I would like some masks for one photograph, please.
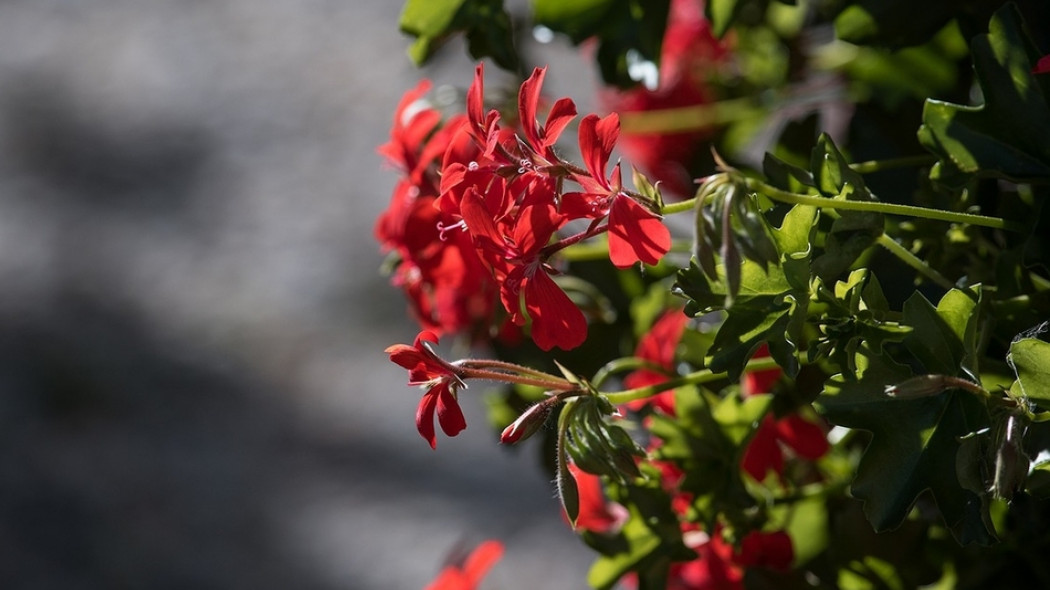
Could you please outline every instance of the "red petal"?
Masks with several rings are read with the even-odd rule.
[[[524,288],[524,298],[527,311],[532,321],[532,339],[545,352],[556,346],[564,350],[569,350],[581,345],[586,338],[587,328],[586,321],[582,313],[571,300],[544,271],[538,270],[527,282]]]
[[[463,569],[464,573],[471,588],[475,587],[487,573],[492,566],[502,557],[504,550],[503,544],[495,540],[489,540],[479,545],[467,558],[464,564]]]
[[[777,442],[777,431],[773,415],[766,415],[748,446],[742,460],[742,469],[758,481],[762,481],[770,470],[778,474],[782,473],[784,460],[783,454]]]
[[[474,80],[468,90],[466,100],[466,108],[469,119],[475,131],[480,135],[484,134],[485,117],[484,110],[483,69],[483,63],[479,63],[476,67]]]
[[[623,523],[625,514],[614,512],[613,505],[606,500],[602,487],[600,477],[580,470],[576,465],[570,462],[569,469],[576,483],[578,490],[580,509],[575,525],[575,529],[590,531],[601,534],[611,531]]]
[[[521,86],[519,94],[519,119],[527,140],[534,149],[541,150],[541,140],[539,136],[539,128],[537,118],[537,112],[542,84],[546,73],[546,67],[542,68],[537,67],[532,74]]]
[[[627,196],[619,195],[614,200],[609,217],[609,241],[610,259],[618,268],[627,268],[639,261],[652,265],[656,264],[670,248],[671,242],[670,232],[660,218]]]
[[[758,566],[765,567],[780,571],[787,571],[791,566],[794,556],[792,542],[790,537],[785,531],[777,531],[770,533],[764,533],[760,531],[752,531],[745,536],[741,543],[740,552],[735,562],[746,567]]]
[[[570,98],[560,98],[554,105],[548,114],[547,122],[543,132],[544,136],[542,144],[543,149],[554,145],[565,128],[577,114],[576,104]]]
[[[800,457],[810,460],[815,460],[825,455],[829,450],[830,446],[824,429],[819,425],[811,422],[796,414],[791,414],[780,420],[777,425],[777,429],[780,439]]]
[[[610,188],[605,176],[605,169],[619,134],[619,122],[617,113],[613,113],[604,118],[591,114],[582,119],[579,126],[579,139],[581,155],[587,168],[594,180],[602,185],[606,190]]]
[[[443,383],[435,388],[437,391],[437,417],[442,429],[447,436],[455,436],[467,427],[464,416],[456,398],[449,389],[447,384]]]
[[[434,417],[435,407],[438,401],[438,397],[433,389],[424,394],[417,408],[416,419],[417,430],[421,435],[430,445],[432,449],[436,449],[436,438],[434,422]]]

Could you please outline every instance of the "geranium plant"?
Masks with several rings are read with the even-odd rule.
[[[420,435],[437,448],[436,422],[449,437],[467,428],[459,404],[483,392],[502,445],[543,437],[565,518],[597,555],[587,579],[595,588],[872,588],[1049,586],[1050,516],[1050,212],[1050,9],[1042,2],[955,1],[926,3],[855,0],[531,0],[528,15],[511,15],[500,0],[408,0],[400,27],[415,38],[409,54],[422,64],[452,35],[464,34],[473,57],[523,74],[513,105],[491,103],[483,62],[464,78],[465,102],[453,112],[428,104],[426,80],[404,95],[382,153],[402,173],[388,209],[375,226],[394,284],[405,292],[421,328],[412,345],[395,344],[386,351],[424,391],[415,421]],[[535,25],[560,34],[593,57],[604,81],[600,112],[580,114],[572,98],[545,96],[546,66],[529,66],[513,33]],[[438,339],[463,339],[476,354],[469,359],[444,358]]]

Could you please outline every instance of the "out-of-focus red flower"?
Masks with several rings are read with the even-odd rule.
[[[438,343],[438,338],[432,333],[424,331],[418,334],[413,345],[395,344],[385,350],[391,361],[409,370],[409,385],[419,385],[428,388],[417,409],[416,424],[419,432],[432,448],[436,448],[436,437],[434,423],[435,411],[438,421],[446,435],[455,436],[466,428],[465,419],[456,397],[456,388],[464,385],[454,367],[442,360],[428,347],[426,343]]]
[[[640,87],[625,91],[607,91],[602,97],[607,108],[621,113],[695,106],[710,103],[714,98],[706,83],[708,73],[729,54],[727,45],[715,38],[705,17],[703,0],[672,0],[668,22],[661,50],[660,75],[657,87],[653,89]],[[703,140],[711,135],[711,130],[694,130],[680,133],[633,133],[623,135],[621,148],[630,161],[656,180],[662,181],[665,188],[679,196],[691,196],[694,189],[688,168]]]
[[[627,509],[618,504],[607,501],[603,491],[600,477],[583,471],[570,462],[569,469],[577,485],[579,498],[579,513],[574,528],[601,534],[616,532],[628,517]]]
[[[402,289],[408,297],[411,311],[423,329],[439,334],[474,329],[491,321],[495,307],[494,283],[479,259],[468,237],[459,232],[448,232],[446,228],[456,225],[458,219],[435,208],[438,191],[438,163],[463,128],[468,126],[467,117],[460,115],[442,123],[440,112],[422,102],[430,83],[424,80],[402,98],[396,111],[389,141],[377,150],[404,174],[392,195],[389,208],[376,219],[375,235],[384,250],[397,255],[391,283]],[[470,157],[470,150],[463,150],[463,157]]]
[[[826,454],[830,448],[825,428],[821,425],[810,421],[795,412],[778,419],[771,414],[766,415],[748,445],[741,462],[743,470],[757,480],[762,481],[771,470],[779,476],[783,474],[785,459],[785,449],[790,449],[796,456],[808,460],[816,460]],[[757,395],[769,392],[781,375],[779,367],[765,370],[745,373],[742,378],[741,387],[744,395]],[[756,354],[754,358],[765,358],[769,356],[768,349],[764,343]]]
[[[744,590],[743,580],[745,569],[761,567],[782,571],[790,569],[794,556],[790,535],[782,531],[767,532],[753,531],[745,536],[738,551],[724,540],[718,531],[711,535],[696,530],[685,534],[685,543],[697,553],[697,559],[671,564],[666,590]],[[633,585],[637,582],[632,578],[625,578],[625,583]]]
[[[490,540],[482,543],[463,559],[445,566],[434,580],[426,586],[424,590],[475,590],[491,568],[503,555],[504,547],[500,541]]]
[[[562,199],[562,209],[573,217],[598,219],[608,217],[610,261],[619,268],[629,267],[639,262],[655,265],[671,247],[670,232],[658,216],[623,191],[620,164],[614,166],[611,177],[607,178],[605,170],[619,134],[619,118],[615,112],[603,118],[593,114],[586,116],[579,124],[579,142],[582,156],[590,176],[576,175],[577,180],[584,188],[584,192],[566,193]]]
[[[624,379],[625,387],[631,389],[659,384],[667,381],[674,372],[675,352],[689,319],[679,308],[665,311],[651,328],[639,341],[634,355],[664,370],[663,372],[645,368],[636,370],[626,375]],[[657,408],[669,415],[675,415],[673,391],[666,391],[647,399],[629,402],[625,405],[630,409],[636,411],[647,405]]]
[[[1045,74],[1050,73],[1050,55],[1047,55],[1040,58],[1032,69],[1032,73],[1037,74]]]

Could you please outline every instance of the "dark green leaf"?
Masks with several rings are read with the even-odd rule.
[[[931,176],[947,184],[959,187],[973,177],[999,177],[1021,182],[1050,178],[1050,101],[1030,70],[1040,54],[1023,32],[1022,20],[1015,7],[1009,5],[996,12],[990,24],[988,34],[976,36],[971,45],[975,70],[986,102],[980,107],[971,107],[933,100],[926,102],[918,137],[924,147],[939,157],[940,161],[931,172]]]
[[[400,27],[403,32],[417,38],[408,51],[409,55],[418,66],[429,60],[443,42],[454,34],[461,33],[466,35],[471,56],[475,59],[490,57],[504,69],[515,69],[519,60],[513,44],[513,37],[510,17],[504,9],[502,0],[407,0],[400,18]]]
[[[913,375],[911,369],[894,363],[886,356],[861,346],[857,358],[859,380],[839,373],[830,379],[818,401],[826,416],[835,424],[872,432],[872,438],[860,462],[852,488],[853,495],[864,502],[864,513],[877,531],[894,529],[903,522],[919,495],[927,489],[931,492],[948,527],[961,543],[992,543],[995,533],[987,528],[981,497],[961,485],[956,473],[955,458],[960,449],[960,439],[989,425],[987,412],[982,401],[969,393],[955,390],[936,396],[902,400],[890,398],[884,394],[885,386],[905,381]]]
[[[904,323],[914,329],[904,342],[908,349],[923,365],[927,373],[966,377],[975,380],[978,373],[976,362],[976,331],[978,319],[979,290],[965,291],[954,289],[945,294],[935,309],[918,291],[904,303]]]

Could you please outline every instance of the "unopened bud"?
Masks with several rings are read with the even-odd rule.
[[[504,429],[500,437],[500,443],[505,444],[514,444],[531,436],[543,426],[551,412],[552,406],[551,401],[555,398],[550,398],[532,406],[520,415],[514,422]]]
[[[949,388],[944,375],[923,375],[914,377],[896,385],[890,385],[885,387],[885,394],[892,397],[911,398],[927,397],[936,395]]]

